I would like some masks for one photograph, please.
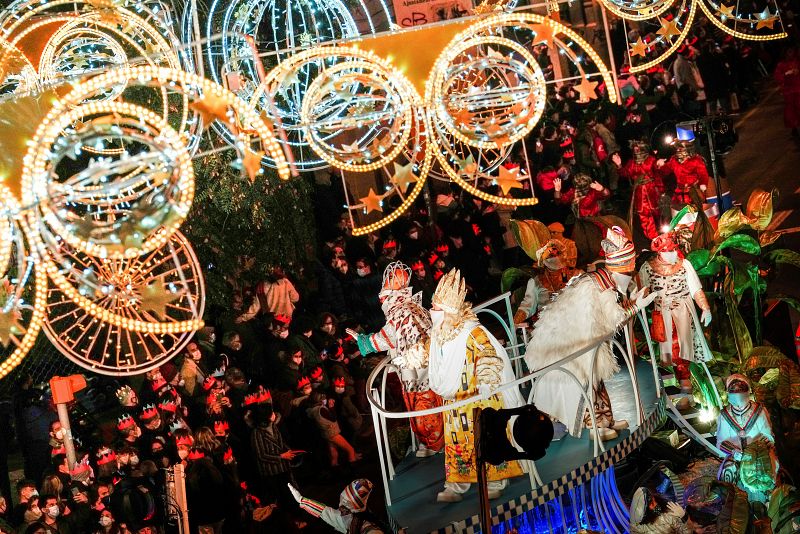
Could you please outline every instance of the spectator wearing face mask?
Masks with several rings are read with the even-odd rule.
[[[43,517],[43,511],[40,507],[40,497],[37,495],[30,498],[24,506],[22,521],[20,525],[20,532],[27,532],[27,529],[33,524],[39,524]]]
[[[68,514],[61,514],[64,512],[59,504],[59,500],[57,496],[52,494],[44,494],[40,497],[41,509],[42,513],[41,522],[45,525],[47,534],[71,534],[81,532],[74,529]]]
[[[313,333],[311,337],[312,342],[319,352],[321,352],[333,344],[338,343],[339,336],[338,327],[338,318],[333,313],[325,312],[320,315],[317,328]]]
[[[8,521],[9,509],[8,502],[5,496],[0,495],[0,532],[6,532],[10,533],[14,532],[13,528]]]
[[[36,488],[36,484],[31,480],[27,479],[22,479],[16,484],[17,500],[18,504],[14,506],[8,517],[10,523],[17,528],[25,522],[23,515],[28,511],[30,501],[38,498],[38,492]]]
[[[330,393],[329,398],[334,401],[334,407],[342,434],[348,442],[352,442],[362,428],[363,419],[357,408],[353,402],[354,391],[352,387],[347,385],[344,377],[338,377],[333,380],[333,386]]]
[[[288,341],[289,349],[292,351],[300,350],[303,358],[303,362],[306,366],[313,367],[322,364],[323,360],[320,356],[320,351],[315,346],[312,340],[312,336],[314,332],[314,323],[312,319],[306,316],[296,316],[293,320],[291,326],[291,334]]]
[[[368,329],[373,330],[380,328],[382,313],[378,299],[378,294],[381,288],[381,276],[374,271],[374,267],[367,259],[362,257],[355,262],[357,277],[352,281],[353,291],[353,303],[354,317],[356,321],[363,325]]]
[[[103,509],[100,513],[97,523],[99,525],[94,529],[94,534],[122,534],[122,531],[120,527],[115,521],[112,512],[108,509]]]
[[[331,311],[339,316],[347,315],[349,311],[346,292],[350,285],[352,278],[347,260],[336,256],[332,254],[329,258],[327,265],[319,264],[317,268],[316,276],[319,284],[319,290],[316,303],[319,310]]]

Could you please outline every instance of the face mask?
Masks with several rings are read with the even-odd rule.
[[[278,334],[279,338],[284,339],[286,339],[287,338],[289,334],[288,330],[283,330]]]
[[[666,252],[661,252],[659,255],[661,260],[666,263],[671,265],[677,263],[678,259],[678,251],[668,251]]]
[[[339,266],[339,270],[342,274],[346,274],[348,271],[349,267],[347,263],[344,263]]]
[[[409,233],[409,238],[413,240],[417,240],[419,236],[420,235],[416,232],[411,232],[413,233]]]
[[[294,357],[293,360],[294,363],[299,366],[300,365],[301,365],[303,360],[302,357]]]
[[[543,262],[546,267],[551,270],[559,270],[563,268],[563,264],[560,257],[552,257],[550,258],[546,258]]]
[[[134,455],[131,455],[129,461],[130,465],[134,466],[138,465],[139,461],[139,460],[138,456]]]
[[[104,516],[100,518],[99,523],[101,526],[106,527],[110,526],[113,522],[112,518],[108,516]]]
[[[440,326],[443,322],[444,318],[444,310],[430,310],[430,314],[433,326],[436,327]]]
[[[239,342],[234,342],[230,344],[230,348],[235,351],[237,351],[241,350],[242,346],[243,345]]]
[[[64,430],[62,429],[60,429],[54,433],[56,439],[59,440],[63,440],[64,438]]]
[[[357,269],[357,273],[359,277],[365,277],[370,272],[366,269]]]
[[[212,333],[209,337],[209,342],[213,344],[216,340],[216,335]]]
[[[749,401],[749,394],[743,392],[741,393],[728,393],[728,399],[730,404],[737,407],[741,407],[746,406]]]
[[[336,387],[334,391],[338,394],[343,394],[345,390],[345,388],[340,388]]]
[[[188,450],[184,450],[180,449],[182,450],[178,450],[178,455],[181,460],[187,459],[189,452]]]
[[[48,516],[54,519],[58,517],[60,513],[60,509],[59,509],[58,505],[53,505],[47,508],[47,512]]]

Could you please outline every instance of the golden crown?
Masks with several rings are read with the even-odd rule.
[[[457,313],[461,308],[466,298],[466,288],[465,283],[458,269],[453,269],[444,275],[440,280],[432,298],[432,303],[448,313]]]

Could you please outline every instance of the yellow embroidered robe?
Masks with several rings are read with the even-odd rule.
[[[444,412],[445,416],[445,474],[447,482],[460,483],[477,483],[477,473],[474,446],[473,423],[473,411],[475,407],[500,409],[504,408],[501,395],[494,395],[490,399],[473,403],[461,408]],[[481,327],[475,327],[467,338],[466,355],[466,363],[462,371],[461,386],[453,401],[444,401],[447,404],[477,395],[479,383],[490,383],[494,387],[499,385],[502,380],[503,361],[496,353],[485,332]],[[523,469],[517,461],[509,461],[498,466],[488,465],[488,480],[500,480],[523,475]]]

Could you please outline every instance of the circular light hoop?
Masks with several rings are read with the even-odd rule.
[[[93,372],[114,376],[144,373],[161,365],[175,356],[189,343],[194,334],[193,330],[162,333],[135,331],[127,328],[128,322],[98,321],[72,300],[55,288],[48,291],[45,307],[47,312],[44,330],[48,338],[64,355],[77,364]],[[120,260],[100,261],[73,251],[69,253],[75,263],[85,268],[91,268],[101,282],[113,282],[106,277],[118,277],[140,282],[153,275],[157,277],[162,273],[172,273],[175,281],[185,280],[184,293],[177,299],[179,304],[186,301],[186,316],[202,317],[205,303],[205,291],[200,264],[187,239],[178,231],[171,236],[168,246],[140,258]],[[102,309],[118,309],[117,317],[123,317],[129,321],[141,316],[142,308],[125,304],[125,297],[105,296],[95,300]],[[111,344],[116,352],[116,360],[108,351]],[[77,281],[73,278],[67,282],[73,287]],[[170,313],[175,315],[175,306],[169,306]],[[120,357],[128,355],[127,361],[121,362]],[[98,352],[104,353],[102,359],[98,360]],[[92,337],[97,341],[87,341],[86,336]],[[91,352],[85,347],[90,343]],[[105,347],[99,347],[103,342],[105,338]],[[150,324],[172,324],[167,322]],[[138,355],[144,356],[139,362]],[[203,326],[199,320],[197,326]]]
[[[249,102],[251,107],[262,112],[267,119],[280,124],[287,137],[287,143],[279,137],[278,142],[293,152],[297,167],[307,171],[323,169],[329,166],[328,162],[318,156],[310,147],[306,139],[307,133],[299,114],[278,105],[281,101],[294,101],[301,104],[307,92],[309,80],[304,84],[294,78],[307,67],[314,67],[320,72],[325,68],[324,59],[332,59],[333,47],[321,47],[310,49],[291,56],[269,71],[250,97]],[[265,157],[265,164],[274,169],[274,162]],[[270,99],[273,105],[263,106],[263,99]],[[304,149],[308,154],[303,154]]]
[[[695,0],[700,6],[706,16],[713,24],[726,33],[734,37],[754,41],[762,41],[782,39],[789,36],[784,30],[778,33],[766,35],[756,34],[749,34],[741,32],[729,27],[713,13],[707,3],[709,0]],[[747,25],[752,23],[752,19],[748,18],[747,19],[736,17],[732,18],[728,18],[725,20],[731,20],[738,24]]]
[[[340,63],[328,68],[310,84],[306,93],[301,110],[301,120],[305,128],[307,141],[314,152],[334,167],[355,172],[369,172],[389,163],[402,151],[410,136],[413,104],[418,103],[418,96],[408,79],[386,62],[376,56],[353,49],[333,49],[337,55],[352,55],[359,59]],[[392,123],[392,130],[400,132],[391,141],[391,148],[383,154],[378,154],[377,158],[366,163],[353,163],[337,158],[333,148],[327,148],[322,146],[314,129],[317,125],[312,116],[312,110],[318,105],[322,104],[328,92],[327,88],[328,82],[339,84],[358,83],[378,86],[385,92],[387,101],[393,101],[398,108]],[[359,120],[351,117],[339,117],[345,124],[357,128],[363,127]],[[346,102],[344,106],[328,104],[329,108],[337,107],[341,108],[340,114],[350,108],[350,103]],[[340,74],[344,70],[362,69],[362,73]],[[362,153],[370,148],[358,146]],[[366,78],[365,80],[349,79],[352,77]],[[339,73],[334,82],[332,76]]]
[[[608,101],[613,103],[617,102],[616,88],[611,74],[599,54],[578,34],[570,28],[548,17],[526,12],[514,12],[505,14],[493,15],[479,20],[454,37],[451,43],[458,43],[482,34],[487,31],[496,32],[502,32],[504,26],[511,30],[532,25],[546,25],[552,27],[553,40],[555,45],[562,50],[571,51],[568,47],[555,36],[562,34],[581,48],[597,67],[606,87]],[[538,37],[531,44],[542,42]],[[430,89],[426,84],[426,96]],[[428,82],[432,81],[433,77],[429,77]]]
[[[614,14],[626,20],[639,21],[653,18],[662,14],[673,4],[673,0],[650,0],[641,4],[635,0],[626,1],[622,0],[599,0],[602,6]]]
[[[33,298],[31,315],[25,328],[25,332],[12,352],[0,364],[0,380],[19,365],[32,347],[42,326],[44,318],[44,306],[47,284],[44,269],[37,263],[32,261],[28,253],[24,239],[24,233],[14,218],[20,211],[19,203],[7,187],[0,185],[0,212],[3,220],[2,241],[2,252],[0,278],[7,277],[14,246],[16,244],[17,269],[24,272],[17,272],[18,284],[25,286],[30,282],[30,278],[26,276],[26,271],[32,267],[33,285]]]
[[[426,138],[424,153],[417,179],[412,190],[400,205],[388,215],[380,220],[362,227],[353,227],[352,234],[355,236],[365,235],[376,231],[392,223],[406,211],[412,205],[424,188],[426,180],[434,162],[434,146],[431,140],[431,136],[426,133],[430,131],[430,124],[428,123],[427,114],[418,108],[414,114],[418,120],[422,121],[424,130]]]
[[[26,157],[22,180],[22,195],[24,206],[36,206],[36,210],[29,210],[27,216],[31,227],[38,227],[38,216],[42,217],[54,234],[64,239],[68,244],[84,253],[98,257],[121,258],[132,258],[162,246],[183,221],[188,213],[194,197],[194,173],[191,157],[179,135],[160,117],[148,109],[122,102],[110,101],[94,101],[66,110],[57,105],[49,112],[32,138],[31,147]],[[179,196],[175,198],[172,207],[175,217],[160,232],[155,229],[143,240],[141,246],[119,247],[110,247],[79,236],[69,229],[61,219],[62,206],[53,206],[50,196],[52,180],[48,167],[51,156],[50,149],[66,127],[86,116],[116,114],[131,117],[138,117],[142,124],[154,127],[163,143],[170,148],[175,157],[173,174],[177,171],[178,179],[175,187]],[[30,237],[33,243],[44,246],[38,233]],[[109,199],[109,204],[116,204],[118,199]],[[150,177],[141,177],[146,181]]]
[[[453,41],[438,58],[431,75],[434,81],[426,87],[426,101],[433,103],[437,119],[451,135],[463,143],[480,149],[498,149],[510,145],[526,136],[534,127],[543,114],[546,101],[545,96],[546,89],[544,75],[534,57],[521,45],[509,39],[492,36],[476,36],[464,41]],[[530,104],[532,99],[533,110],[528,112],[530,116],[524,123],[512,126],[510,136],[507,128],[487,137],[502,135],[506,139],[502,142],[478,140],[467,135],[455,125],[456,120],[448,113],[445,103],[448,99],[447,91],[455,80],[446,79],[449,67],[458,56],[470,49],[481,45],[496,45],[509,48],[521,56],[523,60],[505,60],[505,70],[510,70],[518,74],[523,74],[513,67],[514,63],[531,67],[525,74],[532,86],[524,101]],[[513,113],[509,108],[516,103],[512,101],[501,103],[505,117],[513,119]],[[503,61],[498,60],[494,61],[496,70]],[[483,111],[492,111],[492,107],[484,107]],[[432,88],[432,94],[427,91]]]
[[[39,78],[36,70],[24,54],[16,47],[0,35],[0,97],[10,93],[24,93],[35,89],[38,84]]]
[[[680,35],[676,36],[674,40],[668,48],[668,49],[650,61],[635,65],[631,65],[630,72],[635,73],[644,71],[661,63],[668,57],[672,55],[683,43],[687,37],[692,25],[697,9],[697,5],[699,0],[684,0],[684,6],[687,1],[690,3],[689,12]],[[678,12],[684,12],[683,8]]]
[[[514,206],[523,206],[534,205],[538,203],[538,199],[535,197],[521,199],[517,198],[510,198],[493,195],[485,192],[473,186],[466,181],[452,168],[439,144],[438,139],[434,136],[431,144],[435,146],[434,152],[440,165],[453,182],[457,183],[458,185],[469,193],[476,197],[486,201],[501,205]]]

